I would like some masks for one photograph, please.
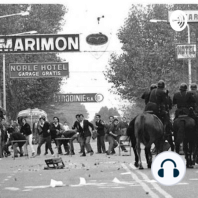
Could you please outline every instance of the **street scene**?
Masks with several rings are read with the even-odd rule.
[[[122,1],[114,1],[68,0],[64,2],[16,4],[0,4],[0,125],[0,198],[66,197],[70,198],[83,197],[117,197],[186,198],[197,197],[198,175],[198,80],[197,57],[198,25],[198,4],[180,4],[172,2],[173,4],[135,3],[130,0]]]

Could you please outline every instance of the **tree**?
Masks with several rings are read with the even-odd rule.
[[[141,114],[143,111],[143,107],[139,106],[141,105],[133,104],[128,104],[130,105],[126,105],[122,106],[122,112],[124,112],[123,116],[125,117],[130,121],[139,114]]]
[[[9,63],[25,63],[48,62],[61,62],[60,57],[59,59],[55,53],[51,54],[48,53],[44,54],[6,54],[6,81],[7,103],[7,111],[9,115],[11,115],[12,119],[15,119],[17,112],[23,109],[30,108],[39,107],[46,103],[50,101],[54,93],[59,91],[60,86],[61,82],[61,78],[51,78],[25,79],[9,79],[8,67]],[[23,11],[29,10],[30,14],[24,17],[20,16],[9,17],[0,19],[1,21],[1,25],[0,34],[3,35],[15,34],[35,30],[40,34],[54,34],[61,30],[62,26],[64,22],[63,18],[67,11],[64,5],[56,4],[31,4],[3,4],[0,8],[1,15],[13,14]],[[2,90],[2,83],[0,83],[0,90]],[[2,71],[2,65],[0,65],[0,71]],[[0,57],[0,61],[2,64],[2,57]]]
[[[115,107],[113,108],[108,108],[106,105],[105,107],[101,107],[101,108],[98,113],[94,114],[96,115],[94,116],[99,115],[97,114],[101,115],[101,119],[106,122],[110,121],[109,120],[109,116],[113,116],[118,118],[119,119],[120,119],[120,115],[118,111]],[[93,122],[95,122],[95,116],[94,118]]]
[[[187,28],[181,32],[175,32],[168,23],[151,23],[149,19],[160,19],[164,20],[168,19],[168,10],[194,10],[198,9],[198,5],[170,5],[156,4],[154,5],[149,5],[145,6],[141,5],[132,5],[129,15],[124,24],[118,31],[118,37],[122,45],[123,53],[119,55],[115,53],[112,53],[109,61],[109,66],[104,73],[108,81],[113,84],[112,91],[120,95],[123,99],[127,99],[130,101],[134,101],[139,102],[140,97],[145,90],[147,90],[152,83],[156,83],[159,79],[165,80],[167,87],[172,95],[177,90],[181,82],[188,82],[188,76],[187,61],[180,60],[176,60],[175,47],[175,43],[187,43]],[[197,72],[194,72],[192,77],[193,81],[196,81]],[[191,32],[195,32],[197,27],[191,25]],[[195,71],[196,61],[192,61],[193,71]]]

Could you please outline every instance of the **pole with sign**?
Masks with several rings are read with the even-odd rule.
[[[69,67],[67,62],[60,62],[56,63],[10,63],[9,68],[10,74],[10,78],[33,78],[52,77],[69,77]]]
[[[189,17],[188,18],[185,11],[177,10],[175,11],[169,12],[169,21],[172,28],[176,31],[181,31],[185,29],[187,25],[188,31],[188,43],[190,46],[190,28],[188,23]],[[188,58],[188,67],[189,83],[189,89],[190,91],[190,86],[192,82],[191,75],[191,58]]]
[[[54,102],[57,103],[92,103],[99,102],[103,101],[104,97],[102,94],[96,93],[80,93],[78,94],[55,94],[54,97]]]
[[[196,57],[196,44],[178,44],[176,47],[176,58],[179,59],[195,59]]]

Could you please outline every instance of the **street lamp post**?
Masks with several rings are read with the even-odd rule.
[[[6,91],[5,76],[5,54],[3,54],[3,106],[6,111]],[[27,11],[25,12],[23,12],[12,14],[0,16],[0,18],[4,18],[8,17],[20,15],[18,16],[24,16],[29,15],[29,12]],[[1,103],[1,94],[0,96],[0,105]]]
[[[3,53],[3,107],[6,111],[6,79],[5,74],[6,76],[5,67],[5,53]],[[24,32],[15,34],[7,35],[8,36],[14,36],[28,34],[34,34],[38,32],[36,31],[31,31],[27,32]]]
[[[189,91],[190,89],[190,85],[192,84],[191,71],[191,59],[188,59],[188,67],[189,81]],[[190,28],[189,24],[187,24],[188,32],[188,44],[190,44]]]
[[[192,83],[192,79],[191,75],[192,77],[191,70],[191,59],[188,59],[188,70],[189,84],[189,89],[190,91],[190,86]],[[166,20],[160,20],[152,19],[149,21],[154,23],[161,22],[167,22],[168,24],[168,21]],[[189,24],[187,24],[188,32],[188,44],[190,44],[190,28]]]

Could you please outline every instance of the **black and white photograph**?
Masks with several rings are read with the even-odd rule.
[[[198,32],[198,3],[194,0],[185,1],[181,0],[164,1],[144,0],[61,0],[9,1],[2,0],[0,4],[0,198],[38,198],[42,197],[53,198],[122,198],[128,197],[139,198],[197,198],[198,186],[198,59],[197,54]]]

